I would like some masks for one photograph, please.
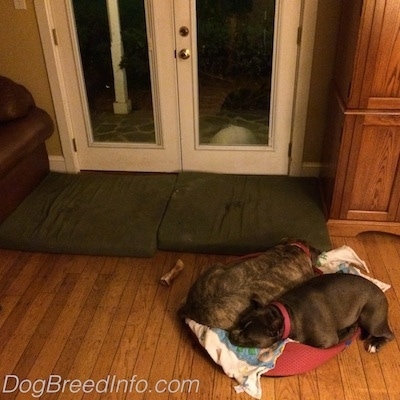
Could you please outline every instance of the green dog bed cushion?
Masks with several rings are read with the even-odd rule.
[[[277,243],[284,237],[295,237],[310,241],[313,245],[321,250],[328,250],[331,246],[321,203],[317,180],[313,178],[297,178],[285,176],[253,176],[184,172],[179,175],[165,214],[158,232],[158,245],[160,249],[177,251],[228,254],[243,254],[261,251]]]
[[[157,251],[157,230],[162,218],[176,179],[176,175],[158,174],[130,175],[98,173],[94,174],[65,174],[52,172],[41,183],[0,226],[0,247],[19,250],[64,253],[121,256],[151,257]]]

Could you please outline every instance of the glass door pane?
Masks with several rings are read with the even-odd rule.
[[[146,28],[144,0],[73,0],[73,4],[88,103],[92,130],[92,137],[90,141],[98,144],[117,143],[120,145],[136,143],[141,144],[153,144],[158,143],[155,132]],[[115,18],[115,12],[119,13],[119,18]]]
[[[197,0],[197,35],[199,102],[199,145],[251,145],[268,146],[270,141],[269,126],[270,102],[274,33],[275,0]]]

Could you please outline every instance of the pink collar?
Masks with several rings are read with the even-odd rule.
[[[288,312],[282,303],[276,302],[272,302],[271,305],[274,305],[281,313],[283,317],[283,321],[284,327],[282,337],[282,339],[287,339],[289,336],[291,328],[290,316],[289,316]]]
[[[294,242],[289,245],[297,247],[299,248],[304,251],[304,252],[310,259],[312,258],[311,255],[309,248],[302,244],[302,243],[296,242]]]

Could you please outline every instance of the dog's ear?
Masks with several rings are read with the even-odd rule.
[[[262,308],[266,305],[258,294],[254,293],[251,297],[251,305],[253,309],[257,310]]]
[[[279,337],[282,335],[283,325],[283,318],[281,313],[274,307],[268,307],[267,312],[265,316],[265,318],[268,328],[268,335],[271,337]]]
[[[271,329],[274,333],[274,336],[278,336],[281,333],[283,325],[283,321],[280,319],[275,319],[272,324]]]

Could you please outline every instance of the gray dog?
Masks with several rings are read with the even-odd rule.
[[[384,294],[375,284],[360,276],[345,274],[329,274],[316,277],[284,294],[274,303],[267,305],[256,305],[243,314],[237,326],[230,334],[229,340],[237,346],[267,348],[280,339],[287,337],[305,344],[321,348],[328,348],[339,343],[347,333],[354,331],[354,327],[361,326],[367,350],[371,353],[377,352],[385,343],[393,339],[393,334],[388,325],[388,303]]]
[[[263,302],[268,303],[293,287],[309,279],[314,276],[313,267],[320,252],[304,241],[298,240],[286,240],[256,257],[226,265],[222,264],[213,265],[198,278],[190,289],[185,303],[178,312],[182,318],[189,318],[201,324],[226,330],[230,330],[237,321],[239,315],[251,305],[251,298],[255,293]]]

